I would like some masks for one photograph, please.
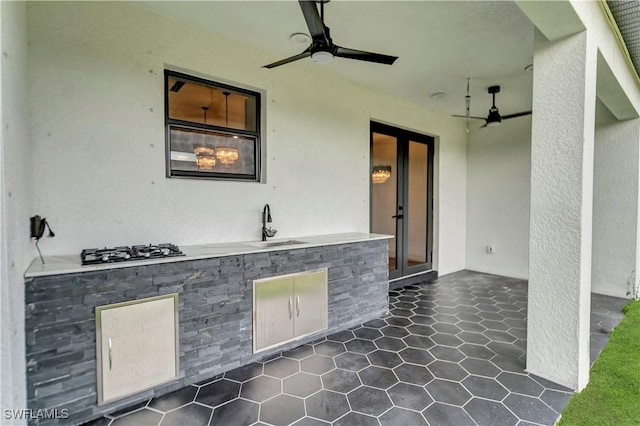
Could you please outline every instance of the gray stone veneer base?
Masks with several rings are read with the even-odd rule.
[[[26,340],[28,409],[67,409],[70,417],[66,419],[32,419],[31,424],[78,424],[136,402],[160,395],[269,356],[284,349],[290,348],[383,315],[388,311],[388,257],[386,240],[365,242],[166,263],[135,267],[32,278],[26,280]],[[95,307],[170,293],[179,293],[179,349],[180,363],[179,380],[102,407],[97,407],[96,369]],[[252,322],[253,280],[328,267],[329,327],[326,331],[270,351],[253,355],[252,350]]]

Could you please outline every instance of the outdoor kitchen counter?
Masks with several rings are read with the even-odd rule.
[[[182,247],[185,256],[158,259],[80,266],[80,255],[45,258],[45,266],[37,258],[25,275],[25,303],[27,402],[29,409],[67,408],[71,416],[63,422],[53,419],[39,419],[29,422],[36,425],[79,424],[100,416],[198,382],[302,344],[385,315],[388,311],[388,236],[362,233],[350,233],[267,241]],[[173,294],[178,294],[178,335],[179,373],[177,380],[105,405],[97,405],[96,308],[126,302]],[[253,352],[254,281],[262,279],[320,270],[327,270],[327,329],[258,353]]]
[[[80,255],[45,256],[44,266],[39,258],[35,258],[25,273],[25,278],[115,269],[164,263],[179,262],[220,257],[285,250],[292,250],[313,247],[326,246],[380,240],[392,238],[392,236],[387,235],[364,233],[341,233],[270,240],[266,243],[274,243],[290,241],[295,241],[295,243],[276,246],[261,246],[262,242],[257,241],[237,242],[184,246],[179,247],[186,256],[181,256],[143,260],[117,262],[89,265],[82,265]]]

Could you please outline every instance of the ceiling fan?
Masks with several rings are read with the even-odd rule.
[[[393,64],[397,57],[342,47],[334,44],[330,36],[330,30],[324,23],[324,4],[331,0],[298,0],[312,39],[311,45],[306,50],[299,54],[264,66],[269,69],[273,68],[308,57],[311,57],[314,62],[323,64],[331,62],[334,57],[338,57],[390,65]],[[318,10],[316,3],[320,3],[320,14]]]
[[[462,116],[460,115],[453,115],[453,117],[459,117],[469,119],[478,119],[485,120],[485,124],[479,128],[499,126],[502,120],[528,115],[532,114],[532,111],[527,111],[511,114],[501,116],[498,109],[495,105],[495,95],[500,92],[500,86],[490,86],[488,89],[488,93],[492,95],[492,104],[487,117],[477,117],[469,115],[469,105],[470,97],[468,93],[468,85],[467,87],[467,94],[465,98],[467,106],[467,115]]]

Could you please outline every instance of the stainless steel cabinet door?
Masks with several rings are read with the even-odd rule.
[[[254,352],[285,341],[292,339],[293,333],[294,302],[293,297],[293,277],[287,277],[258,280],[254,282]]]
[[[327,327],[327,299],[328,295],[327,290],[327,270],[317,271],[295,275],[293,279],[295,315],[294,328],[294,336],[300,336],[326,329]]]
[[[98,405],[105,404],[172,380],[177,379],[178,369],[177,344],[177,294],[102,306],[96,308],[98,375]]]

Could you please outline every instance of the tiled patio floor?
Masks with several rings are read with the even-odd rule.
[[[172,425],[350,425],[506,425],[553,424],[570,396],[570,390],[525,372],[527,281],[464,271],[441,278],[438,283],[416,285],[390,292],[390,315],[278,355],[267,361],[246,366],[212,379],[151,400],[130,410],[99,419],[94,424],[115,426]],[[607,332],[621,320],[620,306],[626,302],[622,299],[594,295],[592,302],[592,361],[606,343]]]

